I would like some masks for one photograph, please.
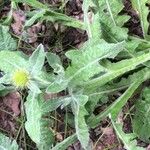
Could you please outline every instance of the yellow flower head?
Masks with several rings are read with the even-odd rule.
[[[14,85],[18,88],[22,88],[26,87],[29,81],[29,74],[26,70],[20,69],[21,70],[17,70],[13,73],[12,77],[12,81]]]

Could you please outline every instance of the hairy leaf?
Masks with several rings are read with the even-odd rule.
[[[44,16],[42,15],[44,15],[46,10],[44,8],[43,10],[33,11],[34,14],[30,19],[26,20],[24,27],[26,28],[32,26],[38,19],[42,19],[40,18]]]
[[[53,82],[47,87],[46,92],[49,93],[57,93],[61,91],[62,91],[67,88],[68,84],[68,81],[66,80],[61,76],[57,76],[55,79],[55,81]]]
[[[148,18],[149,10],[147,6],[146,7],[146,2],[147,4],[148,0],[133,0],[131,1],[133,6],[133,7],[136,11],[139,16],[141,24],[143,34],[144,38],[147,38],[148,37],[148,33],[149,25]]]
[[[144,69],[143,70],[138,72],[137,74],[133,76],[135,78],[131,78],[132,80],[132,82],[128,89],[111,105],[98,115],[96,116],[91,116],[88,120],[88,124],[92,127],[93,127],[97,126],[100,121],[101,120],[108,116],[111,112],[113,119],[116,118],[116,117],[120,111],[122,107],[126,104],[127,100],[131,97],[140,84],[144,81],[150,78],[150,70],[149,72],[148,68],[146,68]]]
[[[109,44],[105,42],[103,40],[101,41],[93,41],[88,44],[87,42],[80,51],[75,50],[69,51],[66,54],[66,55],[72,62],[71,61],[71,66],[68,67],[66,71],[66,78],[68,78],[71,83],[78,84],[82,83],[83,81],[87,81],[92,77],[97,74],[101,72],[105,72],[105,70],[99,63],[99,61],[105,58],[114,58],[119,52],[123,50],[124,44],[124,42],[123,42],[116,44]]]
[[[101,60],[107,58],[114,58],[121,50],[122,52],[125,43],[123,42],[122,42],[115,44],[109,44],[103,40],[99,41],[91,40],[90,41],[84,44],[80,51],[74,50],[68,51],[66,54],[67,57],[72,60],[71,65],[67,68],[65,72],[63,72],[63,68],[59,65],[57,65],[60,71],[56,73],[58,73],[60,74],[52,84],[47,88],[47,92],[58,92],[64,90],[67,86],[69,82],[70,84],[70,86],[73,86],[83,83],[83,81],[88,81],[90,78],[99,73],[101,73],[105,72],[105,68],[100,65],[99,62]],[[64,73],[65,75],[62,74]]]
[[[148,69],[149,68],[146,68],[142,69],[132,74],[127,77],[122,77],[121,79],[117,79],[112,81],[108,83],[103,86],[98,87],[97,89],[93,91],[94,90],[90,90],[85,93],[89,96],[88,104],[87,102],[86,107],[88,110],[88,112],[93,112],[95,107],[97,107],[101,105],[102,105],[108,101],[108,96],[109,96],[117,91],[121,91],[125,89],[135,82],[141,79],[142,79],[145,74],[145,72],[149,72]],[[146,79],[145,77],[144,81]]]
[[[84,0],[83,3],[82,7],[84,16],[84,21],[85,29],[87,32],[89,40],[98,39],[100,38],[100,17],[98,12],[94,13],[92,10],[91,12],[90,8],[95,7],[96,7],[93,2],[92,0]],[[89,11],[89,9],[90,10],[90,14]]]
[[[44,114],[42,108],[44,101],[43,97],[32,92],[32,93],[30,92],[27,98],[27,100],[25,104],[25,108],[26,112],[27,120],[25,124],[25,127],[31,139],[36,143],[38,148],[41,150],[49,150],[49,149],[52,145],[54,141],[54,137],[53,133],[48,127],[48,121],[46,119],[42,118]]]
[[[48,62],[51,67],[53,68],[54,72],[55,73],[59,74],[55,76],[54,82],[53,82],[47,87],[46,92],[50,93],[54,93],[59,92],[65,89],[66,89],[66,88],[68,84],[68,82],[69,81],[65,80],[64,74],[65,76],[65,72],[60,59],[59,56],[58,56],[55,54],[49,52],[46,54],[47,60]]]
[[[63,108],[69,104],[70,104],[70,103],[72,99],[72,97],[68,97],[70,96],[66,97],[62,97],[48,100],[43,103],[41,107],[42,111],[42,113],[44,113],[51,112],[55,110],[59,107]]]
[[[17,44],[15,40],[13,39],[9,33],[9,28],[6,26],[0,26],[0,51],[3,50],[11,50],[9,51],[14,50],[16,50],[17,46]]]
[[[49,149],[52,145],[54,142],[54,137],[53,133],[50,129],[49,127],[48,120],[43,118],[43,115],[45,115],[49,112],[56,110],[59,106],[64,107],[68,105],[71,101],[71,97],[63,97],[56,99],[45,100],[43,96],[43,94],[38,95],[37,93],[30,92],[25,103],[25,108],[26,112],[27,120],[25,124],[25,127],[31,139],[36,143],[38,148],[41,150],[49,150]]]
[[[96,87],[101,86],[105,84],[115,78],[129,71],[134,69],[139,65],[150,60],[150,52],[146,53],[148,54],[144,54],[130,59],[123,60],[117,63],[115,63],[109,64],[107,71],[107,72],[102,75],[87,82],[83,85],[83,82],[82,84],[86,89],[87,92],[88,90],[93,89],[93,91]]]
[[[19,68],[23,69],[27,68],[28,64],[27,66],[27,61],[22,57],[21,56],[19,53],[15,52],[5,51],[1,51],[0,54],[0,61],[1,59],[0,64],[0,70],[5,72],[5,73],[9,72],[9,73],[15,70],[16,69],[21,69]]]
[[[106,117],[111,113],[112,113],[114,119],[114,117],[116,117],[122,108],[126,103],[127,101],[132,95],[139,85],[139,83],[137,82],[133,83],[125,92],[125,93],[120,96],[113,104],[106,108],[106,110],[105,110],[101,113],[98,115],[94,117],[93,116],[90,118],[89,118],[88,122],[91,127],[96,127],[100,121]]]
[[[61,13],[56,12],[51,10],[46,10],[46,11],[45,13],[41,19],[44,20],[50,21],[53,22],[57,22],[67,26],[69,26],[81,29],[85,29],[83,22],[80,21],[70,17]]]
[[[88,114],[84,106],[87,102],[88,101],[88,97],[84,95],[73,95],[72,98],[73,102],[72,103],[72,107],[75,117],[75,123],[76,133],[79,140],[80,141],[83,148],[86,149],[89,143],[89,136],[88,129],[87,125],[85,121],[85,115],[87,115]]]
[[[40,9],[39,12],[32,17],[25,23],[25,27],[31,26],[37,19],[45,20],[54,22],[57,21],[59,23],[61,23],[65,25],[74,27],[84,29],[84,24],[80,21],[70,17],[64,14],[56,12],[57,11],[54,11],[47,6],[40,2],[36,0],[14,0],[15,2],[22,3],[27,3],[29,5],[38,9]]]
[[[59,71],[55,71],[53,72],[60,73],[59,68],[60,70],[60,66],[62,66],[61,60],[60,60],[59,56],[58,56],[55,54],[50,52],[49,51],[46,55],[47,60],[49,64],[54,70],[58,70]]]
[[[70,17],[64,14],[48,9],[41,9],[43,10],[38,10],[33,12],[34,14],[30,19],[26,21],[25,26],[26,28],[31,26],[32,25],[38,20],[42,20],[42,21],[44,20],[54,22],[60,23],[64,25],[78,28],[83,29],[85,29],[83,22],[80,21]]]
[[[0,150],[19,150],[19,147],[15,140],[13,141],[1,133],[0,134]]]
[[[144,148],[137,146],[137,142],[135,138],[136,138],[136,135],[133,133],[125,134],[122,129],[122,125],[118,123],[117,123],[113,120],[111,120],[114,128],[116,132],[116,133],[118,136],[122,141],[124,145],[125,149],[130,150],[146,150]]]
[[[30,57],[29,60],[29,64],[31,72],[32,75],[36,75],[39,74],[42,69],[42,68],[44,64],[46,53],[44,52],[44,48],[42,44],[40,44]]]
[[[104,39],[110,42],[116,42],[121,41],[127,39],[128,35],[127,34],[127,29],[121,27],[125,24],[124,23],[128,21],[129,17],[130,16],[120,15],[119,14],[123,9],[123,2],[119,0],[97,0],[98,2],[98,9],[100,16],[101,27]]]

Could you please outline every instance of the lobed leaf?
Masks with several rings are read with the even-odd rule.
[[[107,72],[102,75],[87,82],[83,85],[83,82],[82,85],[83,86],[85,87],[85,91],[87,91],[91,89],[93,89],[93,90],[99,86],[101,86],[107,83],[117,77],[127,72],[136,68],[137,66],[146,62],[149,60],[150,60],[150,52],[146,53],[148,54],[144,54],[130,59],[123,60],[117,63],[112,63],[111,65],[109,64]]]
[[[136,138],[136,135],[133,133],[127,133],[129,134],[124,133],[122,129],[122,125],[118,123],[117,123],[112,119],[111,119],[112,123],[117,135],[118,135],[118,136],[122,141],[124,145],[125,149],[130,150],[146,150],[142,147],[137,146],[137,142],[135,138]],[[109,116],[111,117],[111,115]]]
[[[124,6],[122,1],[118,0],[97,0],[98,5],[98,9],[100,16],[101,27],[102,33],[102,38],[103,38],[108,41],[111,42],[123,41],[123,40],[127,39],[128,35],[127,34],[128,30],[124,28],[123,27],[124,23],[128,21],[130,17],[125,15],[120,15],[120,13],[123,9]]]
[[[132,96],[136,89],[138,88],[139,84],[138,82],[134,82],[119,98],[111,105],[106,108],[106,110],[105,110],[98,115],[94,117],[95,116],[90,117],[88,121],[89,124],[92,128],[97,126],[100,121],[106,117],[111,113],[113,118],[115,118],[118,114],[122,108],[126,103],[128,99]]]
[[[85,43],[85,46],[79,51],[75,50],[69,51],[66,53],[66,55],[70,60],[71,58],[71,64],[67,69],[65,73],[66,73],[66,78],[73,84],[77,85],[87,81],[92,77],[97,74],[101,72],[105,72],[105,68],[102,67],[99,63],[100,60],[107,58],[114,58],[119,52],[123,50],[124,44],[124,42],[119,43],[115,44],[109,44],[102,40],[103,41],[93,41],[89,43]]]

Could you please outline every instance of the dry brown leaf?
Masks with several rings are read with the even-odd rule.
[[[15,92],[7,94],[4,98],[3,96],[3,100],[6,106],[7,106],[14,112],[15,116],[18,116],[20,114],[20,110],[19,105],[20,105],[21,97],[19,93],[18,92]]]
[[[30,43],[35,43],[37,41],[38,37],[38,35],[42,29],[42,24],[38,22],[38,23],[34,25],[28,29],[27,30],[27,37],[28,35],[27,42]]]
[[[26,19],[24,12],[20,10],[16,10],[18,11],[14,11],[12,17],[13,15],[14,22],[15,23],[11,24],[11,26],[13,30],[16,35],[21,35],[24,23],[25,23],[25,19]]]
[[[57,131],[56,136],[57,141],[59,141],[59,142],[63,141],[63,136],[59,133]]]
[[[102,131],[104,135],[111,136],[109,135],[114,135],[114,132],[112,127],[107,127],[105,128],[101,128]]]

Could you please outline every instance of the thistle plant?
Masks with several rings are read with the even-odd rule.
[[[31,56],[26,56],[20,52],[16,51],[10,51],[11,46],[9,44],[2,46],[9,49],[7,50],[1,49],[0,54],[0,69],[4,75],[0,80],[0,90],[8,90],[8,86],[13,90],[26,90],[27,94],[24,101],[26,122],[25,123],[25,128],[31,140],[35,142],[38,149],[41,150],[65,150],[71,144],[77,140],[79,140],[84,150],[91,149],[89,129],[97,127],[104,118],[109,117],[118,136],[123,142],[126,149],[133,150],[144,150],[136,145],[136,136],[148,142],[150,137],[144,134],[150,131],[149,130],[145,132],[146,128],[143,128],[142,133],[138,130],[145,125],[149,127],[150,122],[146,116],[150,116],[146,103],[149,103],[149,89],[145,90],[142,98],[141,96],[142,103],[137,103],[136,108],[138,107],[137,114],[133,120],[134,126],[134,131],[139,135],[131,134],[125,134],[122,129],[122,124],[117,122],[117,116],[127,102],[134,94],[138,88],[142,83],[150,78],[150,71],[149,67],[150,53],[149,49],[150,45],[148,31],[148,20],[147,22],[148,11],[145,0],[141,1],[141,3],[137,3],[133,0],[132,4],[134,9],[138,11],[144,39],[142,39],[128,35],[128,30],[124,26],[130,17],[122,13],[123,5],[122,1],[113,0],[109,1],[103,0],[84,0],[83,2],[84,22],[77,21],[65,15],[49,10],[49,8],[43,4],[35,0],[25,0],[24,2],[34,7],[40,13],[35,13],[35,9],[31,14],[35,14],[35,15],[29,17],[25,24],[25,27],[30,26],[39,19],[42,20],[62,22],[65,25],[79,28],[87,31],[89,38],[82,46],[79,50],[73,49],[66,52],[65,56],[70,62],[68,66],[64,66],[59,56],[50,52],[45,52],[43,44],[41,44],[35,49]],[[69,110],[72,115],[71,121],[74,123],[75,133],[60,143],[55,143],[55,132],[51,124],[52,120],[47,117],[49,113],[57,110],[58,108]],[[108,104],[109,106],[98,114],[95,114],[95,109],[109,101],[109,96],[116,92],[118,97],[118,90],[122,94],[114,101]],[[59,96],[45,101],[45,94],[54,94]],[[3,40],[9,39],[11,41],[13,49],[16,44],[9,34]],[[1,26],[2,33],[6,33],[9,30]],[[89,19],[89,10],[93,15],[90,21]],[[143,122],[142,124],[138,121],[139,115]],[[13,0],[17,3],[23,1],[19,0]],[[50,71],[49,72],[45,66],[49,67]],[[59,92],[64,93],[63,97]],[[0,46],[3,45],[4,41]]]

